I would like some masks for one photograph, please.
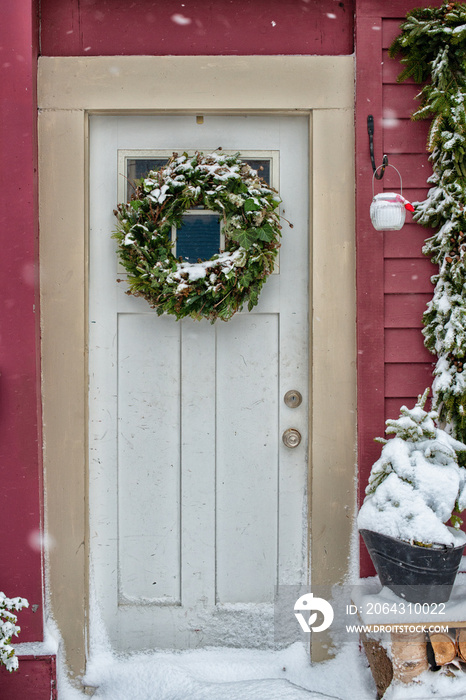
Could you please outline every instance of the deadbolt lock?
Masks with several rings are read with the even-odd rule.
[[[300,392],[296,390],[290,390],[286,392],[284,397],[284,401],[287,406],[291,408],[295,408],[299,406],[302,402],[302,396]]]
[[[289,428],[283,433],[282,438],[283,442],[287,448],[295,448],[300,444],[301,440],[301,435],[298,430],[293,428]]]

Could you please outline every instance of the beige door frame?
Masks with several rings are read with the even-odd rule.
[[[310,484],[311,576],[313,585],[330,585],[343,581],[348,571],[355,498],[356,396],[354,176],[354,64],[352,57],[285,56],[255,56],[247,57],[42,57],[39,61],[38,87],[39,115],[39,160],[42,380],[46,522],[50,545],[47,557],[49,608],[60,630],[70,673],[77,677],[85,668],[88,617],[89,541],[87,503],[87,417],[88,121],[89,114],[168,113],[304,113],[310,117],[310,311]],[[322,657],[321,645],[313,645],[313,658]]]

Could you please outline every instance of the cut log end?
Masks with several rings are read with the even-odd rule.
[[[457,630],[456,641],[457,652],[459,657],[462,661],[466,662],[466,629],[462,628]]]
[[[435,633],[430,635],[430,641],[433,650],[436,666],[442,666],[453,661],[457,653],[456,649],[455,638],[446,633]],[[465,647],[465,653],[466,651],[466,645]],[[466,637],[465,642],[466,644]]]

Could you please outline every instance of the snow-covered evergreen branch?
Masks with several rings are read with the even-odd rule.
[[[18,660],[15,654],[14,647],[11,645],[12,637],[18,635],[20,628],[16,623],[18,618],[12,611],[19,611],[24,607],[28,607],[29,603],[26,599],[18,597],[9,599],[3,592],[0,592],[0,665],[4,665],[9,672],[16,670],[18,667]]]
[[[439,7],[421,8],[410,11],[401,27],[402,31],[390,48],[390,56],[402,55],[401,61],[405,67],[398,80],[402,81],[411,76],[417,83],[426,82],[418,96],[422,103],[412,116],[413,119],[433,118],[427,144],[434,173],[428,181],[432,186],[425,201],[416,204],[414,219],[421,224],[438,230],[433,236],[427,239],[423,251],[440,269],[432,279],[436,289],[423,318],[425,343],[431,352],[437,355],[433,386],[433,403],[447,429],[461,441],[466,441],[466,213],[464,209],[466,200],[466,4],[446,2]]]
[[[394,436],[388,440],[378,438],[384,445],[381,455],[372,467],[364,503],[359,513],[358,524],[360,529],[366,529],[409,542],[430,546],[435,543],[450,546],[459,546],[466,543],[466,534],[458,531],[462,521],[460,514],[466,507],[466,469],[459,465],[460,457],[466,453],[466,446],[436,426],[437,412],[424,410],[428,393],[427,389],[412,410],[402,406],[399,419],[386,421],[386,433]],[[446,526],[449,521],[454,527]]]

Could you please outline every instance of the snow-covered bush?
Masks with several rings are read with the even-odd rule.
[[[463,522],[459,516],[466,506],[466,469],[458,465],[458,453],[466,453],[466,445],[458,441],[435,425],[438,414],[434,411],[426,412],[424,408],[428,393],[427,389],[412,410],[403,405],[399,419],[386,421],[386,433],[396,436],[388,440],[377,438],[383,445],[381,456],[372,467],[365,499],[358,516],[358,529],[367,529],[405,541],[427,545],[440,544],[457,546],[466,543],[466,535],[458,529]],[[445,525],[449,520],[454,527]]]
[[[17,636],[20,631],[20,627],[16,625],[17,617],[12,611],[19,611],[24,607],[28,607],[29,603],[26,599],[18,597],[9,599],[3,592],[0,592],[0,664],[3,664],[10,673],[18,668],[18,660],[11,642],[13,636]]]

